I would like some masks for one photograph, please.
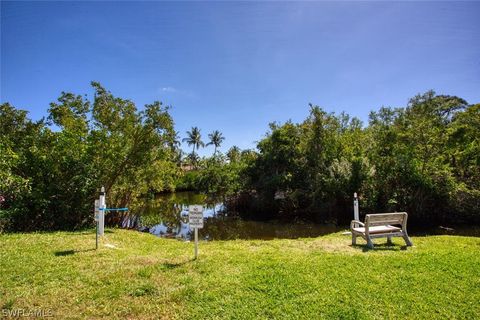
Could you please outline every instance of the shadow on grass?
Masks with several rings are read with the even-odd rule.
[[[362,249],[363,252],[376,251],[403,251],[407,250],[408,247],[405,245],[398,245],[391,243],[385,243],[381,244],[374,244],[374,248],[372,249],[370,248],[365,244],[349,245],[353,248],[357,248]]]
[[[91,234],[95,235],[96,231],[96,229],[84,229],[86,230],[70,231],[65,232],[66,235],[91,235]],[[112,234],[116,232],[114,231],[105,229],[104,232],[106,234]]]
[[[196,261],[193,259],[188,259],[188,260],[181,262],[174,263],[166,262],[165,262],[160,265],[162,269],[170,270],[175,269],[184,265],[190,262]]]
[[[55,250],[54,255],[58,257],[65,256],[74,255],[76,253],[87,252],[91,251],[95,251],[95,249],[86,249],[84,250],[72,250],[56,251]]]

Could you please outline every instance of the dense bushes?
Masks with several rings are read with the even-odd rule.
[[[382,108],[377,112],[371,112],[369,125],[364,128],[359,120],[342,113],[338,116],[326,113],[317,106],[311,106],[310,116],[302,123],[271,124],[269,134],[258,143],[259,154],[254,164],[245,170],[249,183],[244,189],[257,191],[250,194],[251,206],[242,206],[247,215],[251,217],[254,210],[256,218],[294,218],[313,219],[321,221],[344,222],[351,218],[352,195],[355,191],[360,194],[363,212],[408,211],[413,221],[480,223],[480,105],[469,105],[460,98],[448,96],[437,96],[432,91],[412,98],[406,108]],[[244,192],[241,198],[243,204],[247,203]],[[279,199],[276,194],[285,195]]]
[[[209,158],[204,158],[196,163],[197,167],[196,169],[184,172],[179,178],[176,188],[177,191],[197,191],[209,194],[215,194],[223,196],[231,196],[236,194],[240,191],[244,185],[242,177],[240,175],[248,164],[247,157],[254,153],[249,150],[245,150],[243,156],[239,153],[237,160],[229,160],[222,154],[218,152],[213,156]]]
[[[0,206],[0,227],[5,230],[73,229],[85,226],[92,222],[93,201],[101,186],[105,186],[109,199],[109,204],[113,206],[135,205],[137,198],[151,190],[173,189],[178,171],[176,164],[171,160],[175,151],[173,123],[167,109],[157,102],[147,106],[140,112],[131,101],[114,97],[98,83],[92,83],[95,90],[95,97],[92,103],[83,97],[63,92],[57,102],[50,105],[48,119],[33,123],[28,119],[25,112],[6,104],[0,106],[1,137],[0,144],[0,164],[1,168],[0,193],[3,200]]]
[[[48,118],[35,122],[27,119],[27,113],[6,103],[0,106],[0,230],[41,230],[81,228],[92,222],[92,204],[101,185],[106,186],[110,206],[129,206],[134,212],[142,196],[151,193],[179,189],[226,195],[229,208],[253,219],[312,219],[317,221],[343,223],[351,218],[352,194],[359,192],[363,212],[407,211],[415,221],[480,223],[480,105],[471,105],[457,97],[436,95],[430,92],[414,97],[405,108],[384,108],[372,113],[367,126],[343,113],[339,115],[328,113],[312,104],[309,117],[300,123],[271,124],[269,133],[258,144],[257,151],[243,150],[233,147],[224,155],[215,150],[224,139],[219,131],[210,135],[215,151],[212,157],[199,159],[195,152],[182,160],[177,134],[167,108],[157,102],[146,106],[140,112],[131,101],[115,97],[98,83],[91,83],[96,93],[93,100],[69,93],[62,93],[57,102],[50,105]],[[199,128],[192,128],[186,141],[196,148],[202,146]],[[182,161],[191,161],[189,168],[195,170],[183,172]]]

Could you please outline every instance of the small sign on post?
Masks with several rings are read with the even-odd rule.
[[[203,207],[200,205],[190,205],[189,208],[189,225],[191,229],[198,228],[203,228]]]
[[[195,249],[194,254],[196,260],[198,256],[198,229],[203,228],[203,206],[199,205],[190,205],[189,208],[189,225],[190,229],[194,229],[195,245]]]
[[[100,217],[100,202],[97,198],[94,203],[94,220],[98,222]]]

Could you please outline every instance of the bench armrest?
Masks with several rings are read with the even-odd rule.
[[[357,220],[352,220],[350,226],[351,229],[353,229],[354,225],[357,224],[363,227],[365,226],[365,224]]]

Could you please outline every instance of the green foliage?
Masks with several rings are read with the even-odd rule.
[[[0,164],[2,171],[0,193],[5,199],[1,206],[1,218],[4,228],[16,230],[69,229],[86,226],[92,222],[93,201],[100,187],[105,186],[111,206],[135,206],[138,198],[152,190],[159,191],[173,189],[179,172],[175,159],[173,122],[166,108],[159,102],[147,105],[140,112],[131,101],[115,97],[98,83],[92,82],[96,97],[92,103],[82,96],[63,92],[56,102],[50,105],[48,120],[35,123],[27,119],[25,111],[18,110],[7,104],[1,106],[1,153]],[[54,125],[58,130],[52,131],[48,124]]]
[[[242,183],[240,173],[243,167],[241,163],[227,163],[224,156],[221,154],[217,154],[216,156],[206,160],[203,165],[205,166],[200,172],[198,179],[197,189],[211,194],[226,195],[233,195],[241,189]]]
[[[480,216],[480,168],[480,105],[469,105],[459,97],[438,95],[431,91],[412,98],[406,108],[391,108],[383,107],[377,112],[371,112],[369,126],[363,127],[360,121],[343,113],[337,116],[312,105],[309,117],[303,123],[295,124],[290,121],[282,125],[272,124],[270,133],[258,143],[259,154],[255,162],[246,171],[249,183],[245,190],[257,190],[250,203],[256,204],[260,203],[260,207],[247,207],[246,211],[256,210],[256,216],[261,219],[266,211],[270,218],[286,217],[311,218],[323,221],[344,222],[351,218],[351,201],[354,191],[360,194],[363,212],[406,211],[410,213],[413,220],[433,222],[480,222]],[[278,199],[277,194],[285,195]]]
[[[232,163],[240,161],[241,153],[241,151],[239,147],[237,146],[232,146],[228,151],[226,155],[230,163]]]
[[[220,196],[230,196],[235,194],[241,190],[245,184],[241,174],[248,164],[247,157],[252,155],[244,152],[245,158],[239,153],[238,158],[236,162],[228,162],[226,156],[218,152],[214,156],[197,161],[197,169],[184,172],[176,186],[176,190],[181,190],[198,191],[209,194],[214,194]]]
[[[225,155],[217,151],[225,139],[218,129],[209,134],[209,144],[215,147],[212,157],[200,158],[195,151],[204,145],[199,127],[192,127],[184,140],[193,150],[186,156],[179,147],[179,138],[168,108],[157,101],[139,110],[132,101],[116,97],[98,83],[93,82],[94,98],[91,102],[84,96],[62,92],[57,101],[50,104],[48,118],[36,122],[29,120],[26,111],[19,110],[7,103],[0,105],[0,230],[74,229],[89,225],[92,221],[92,204],[100,187],[105,185],[110,206],[128,206],[134,212],[139,208],[145,195],[157,192],[178,190],[194,190],[227,197],[228,208],[254,219],[309,219],[338,223],[347,222],[351,217],[351,200],[354,192],[359,192],[363,213],[389,211],[408,211],[413,220],[437,223],[449,222],[480,223],[480,104],[470,105],[461,98],[436,94],[430,91],[412,98],[406,107],[398,108],[383,107],[371,113],[368,126],[344,113],[338,115],[326,112],[317,106],[310,105],[310,115],[301,123],[270,124],[270,132],[257,145],[258,152],[232,146]]]
[[[183,173],[180,177],[176,185],[175,190],[180,191],[200,191],[198,187],[198,183],[200,174],[200,171],[196,170],[191,170]]]

